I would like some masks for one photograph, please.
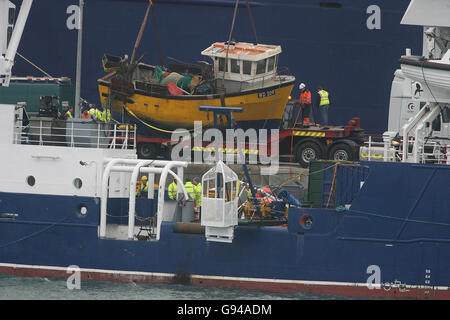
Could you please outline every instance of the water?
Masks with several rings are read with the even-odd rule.
[[[189,285],[173,284],[166,285],[156,284],[116,283],[94,281],[90,280],[82,280],[80,289],[69,290],[65,280],[59,280],[44,278],[37,278],[19,277],[7,275],[0,275],[0,300],[331,300],[350,299],[343,297],[337,296],[306,294],[307,293],[285,294],[279,294],[226,288],[193,286]]]

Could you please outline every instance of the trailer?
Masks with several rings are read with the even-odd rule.
[[[302,125],[298,125],[294,128],[288,128],[280,131],[279,142],[280,156],[289,156],[303,167],[308,167],[311,161],[321,159],[326,160],[349,161],[359,161],[359,149],[364,143],[364,131],[360,126],[360,118],[353,118],[344,126]]]
[[[281,129],[276,135],[272,135],[267,138],[267,142],[252,143],[246,142],[240,144],[236,141],[227,144],[226,142],[219,146],[219,152],[229,154],[231,153],[238,154],[238,148],[241,148],[247,160],[251,155],[258,156],[262,154],[269,156],[274,156],[278,155],[280,159],[289,157],[289,161],[298,163],[303,167],[308,167],[311,161],[320,159],[327,160],[350,161],[359,161],[359,149],[364,143],[364,131],[360,126],[360,118],[353,118],[344,126],[298,125],[293,128]],[[195,154],[208,152],[215,153],[215,146],[212,145],[212,141],[204,141],[201,138],[201,144],[192,144],[193,139],[180,141],[174,141],[167,137],[147,137],[139,135],[136,138],[136,142],[138,157],[144,159],[153,159],[158,157],[169,158],[174,147],[178,146],[178,149],[186,148],[190,148],[192,155],[191,159],[200,159]],[[272,143],[278,143],[278,148],[273,153],[272,148]]]

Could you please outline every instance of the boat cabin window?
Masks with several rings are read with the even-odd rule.
[[[251,70],[252,62],[248,61],[243,61],[243,74],[247,75],[251,75]]]
[[[231,71],[232,73],[236,73],[240,74],[240,68],[241,62],[240,60],[232,59],[231,60]]]
[[[275,56],[272,56],[267,59],[268,61],[267,66],[268,70],[267,71],[269,72],[273,70],[275,65]]]
[[[261,74],[266,72],[266,63],[267,59],[263,59],[265,60],[257,61],[256,74]]]
[[[225,71],[225,58],[219,58],[219,71]],[[228,63],[227,65],[226,72],[228,72]]]

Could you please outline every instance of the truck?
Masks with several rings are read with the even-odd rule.
[[[365,133],[360,124],[360,119],[355,117],[348,121],[347,125],[339,126],[327,126],[310,123],[308,124],[295,124],[289,123],[287,114],[292,111],[292,107],[294,103],[291,99],[288,103],[283,121],[282,127],[279,132],[267,138],[267,143],[252,144],[248,142],[240,146],[247,157],[251,155],[258,155],[263,152],[268,156],[273,156],[278,155],[282,159],[289,157],[289,161],[297,163],[302,167],[307,168],[311,161],[320,159],[327,160],[350,161],[359,161],[359,148],[364,145]],[[163,136],[146,136],[138,134],[136,137],[136,144],[138,157],[144,159],[151,159],[161,156],[165,158],[169,158],[173,149],[180,143],[185,143],[185,145],[179,147],[190,147],[192,152],[192,158],[195,158],[195,153],[208,151],[215,153],[215,147],[211,145],[211,141],[203,141],[199,144],[193,145],[186,142],[173,141],[171,137]],[[233,141],[232,146],[232,151],[228,146],[222,145],[219,146],[219,152],[238,154],[238,146],[237,141]],[[278,149],[275,154],[272,150],[272,143],[278,143]]]

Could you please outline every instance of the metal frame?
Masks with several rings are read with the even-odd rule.
[[[158,241],[160,237],[161,224],[163,220],[164,198],[167,175],[170,174],[175,178],[181,187],[176,190],[184,194],[185,199],[188,199],[188,195],[182,180],[179,175],[175,174],[171,169],[175,167],[182,173],[181,169],[187,167],[188,163],[180,161],[143,160],[135,159],[125,159],[105,158],[106,166],[104,170],[102,178],[101,191],[99,238],[106,238],[106,225],[107,209],[108,189],[109,179],[111,172],[131,172],[132,174],[130,181],[130,199],[129,210],[128,233],[128,240],[134,240],[135,212],[136,184],[139,173],[157,173],[161,174],[159,183],[158,194],[158,203],[156,217],[156,223],[157,227],[154,240]],[[149,184],[150,189],[147,194],[154,193],[154,186]],[[151,165],[153,167],[146,168]]]

